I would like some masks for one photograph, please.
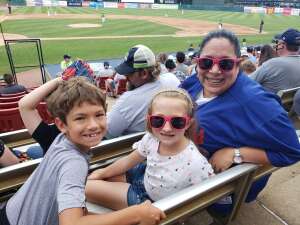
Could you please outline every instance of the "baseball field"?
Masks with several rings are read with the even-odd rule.
[[[4,6],[0,11],[0,19],[6,39],[17,38],[41,38],[44,60],[45,64],[54,64],[60,62],[64,53],[87,60],[92,60],[123,57],[128,48],[136,44],[144,44],[150,47],[155,53],[164,52],[175,52],[179,50],[185,51],[192,42],[197,47],[203,36],[211,30],[217,29],[219,21],[223,22],[223,27],[232,30],[239,35],[239,39],[246,38],[248,45],[270,43],[274,35],[290,27],[299,28],[300,16],[264,15],[232,12],[183,10],[127,9],[100,9],[65,7],[23,7],[13,8],[13,14],[8,16]],[[11,45],[11,49],[15,62],[19,66],[36,64],[37,60],[35,45],[22,43]],[[0,46],[0,74],[10,72],[9,65],[5,49],[1,41]],[[261,18],[265,22],[263,34],[258,34],[258,29]],[[105,24],[101,24],[101,17],[103,13],[106,18]]]

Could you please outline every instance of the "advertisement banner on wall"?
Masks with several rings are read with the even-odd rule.
[[[139,6],[139,8],[143,9],[147,9],[151,8],[151,4],[140,3]]]
[[[291,15],[296,16],[300,16],[300,9],[298,9],[292,8],[291,13]]]
[[[118,8],[120,9],[124,9],[125,7],[125,3],[118,3]]]
[[[177,9],[178,11],[178,5],[176,4],[152,4],[152,9]]]
[[[82,7],[82,1],[80,0],[68,0],[67,2],[67,6],[70,7]]]
[[[154,0],[121,0],[121,2],[126,3],[154,3]]]
[[[282,14],[283,12],[283,8],[280,8],[276,7],[274,11],[276,15],[277,14]]]
[[[67,2],[65,1],[58,1],[58,5],[64,7],[66,7],[67,6]]]
[[[99,8],[103,8],[104,6],[103,7],[103,2],[90,2],[89,5],[90,8],[98,9]]]
[[[83,7],[89,7],[90,1],[83,1],[82,4]]]
[[[275,8],[273,7],[268,7],[267,10],[267,14],[274,14],[274,12]]]
[[[125,8],[130,8],[134,9],[139,8],[139,4],[137,3],[125,3]]]
[[[291,15],[291,8],[283,8],[283,15],[287,16]]]
[[[116,2],[104,2],[104,8],[118,8],[118,3]]]

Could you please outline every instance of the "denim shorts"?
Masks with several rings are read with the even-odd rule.
[[[127,183],[131,184],[130,185],[127,194],[127,200],[128,206],[139,204],[147,200],[153,201],[151,199],[146,192],[144,185],[144,177],[146,166],[146,162],[143,162],[126,172],[126,177]]]

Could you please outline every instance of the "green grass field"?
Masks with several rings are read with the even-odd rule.
[[[201,42],[202,37],[152,37],[150,38],[105,39],[87,40],[54,40],[42,42],[44,60],[46,64],[59,63],[63,54],[66,53],[70,54],[74,57],[79,57],[88,60],[123,57],[128,48],[136,44],[144,44],[150,47],[156,53],[164,51],[167,52],[174,52],[180,50],[186,50],[190,43],[197,45]],[[31,37],[53,37],[117,35],[129,35],[172,34],[176,32],[175,28],[144,21],[120,20],[108,20],[102,28],[96,29],[69,29],[66,25],[72,23],[100,23],[95,19],[76,19],[72,20],[68,19],[61,20],[51,19],[41,19],[37,20],[23,20],[7,21],[3,22],[4,32],[22,34]],[[106,15],[113,14],[118,14],[152,16],[163,16],[167,13],[169,17],[183,18],[195,20],[204,20],[217,22],[221,19],[223,23],[237,24],[251,27],[257,29],[262,15],[256,14],[248,14],[232,12],[204,11],[185,10],[183,16],[179,10],[121,9],[101,9],[97,10],[88,8],[51,8],[51,12],[63,13],[86,14],[95,14],[99,15],[99,21],[102,13]],[[300,20],[300,16],[263,15],[265,24],[264,30],[269,33],[261,35],[249,35],[239,37],[247,39],[247,44],[260,44],[269,43],[274,35],[290,27],[299,28]],[[23,44],[12,46],[13,55],[19,65],[26,65],[36,63],[36,55],[32,46]],[[22,7],[13,9],[13,14],[20,14],[47,13],[48,8],[44,7]],[[0,74],[10,71],[9,65],[4,47],[0,47]]]

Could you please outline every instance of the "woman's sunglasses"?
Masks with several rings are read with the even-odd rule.
[[[190,117],[186,116],[173,116],[155,115],[148,115],[148,121],[152,128],[156,128],[159,129],[163,128],[166,122],[168,121],[174,129],[184,129],[190,120]]]
[[[219,58],[205,57],[202,57],[198,58],[198,65],[200,69],[205,70],[209,70],[216,64],[218,65],[219,69],[223,72],[228,72],[232,70],[237,62],[239,62],[239,59],[233,58]]]

